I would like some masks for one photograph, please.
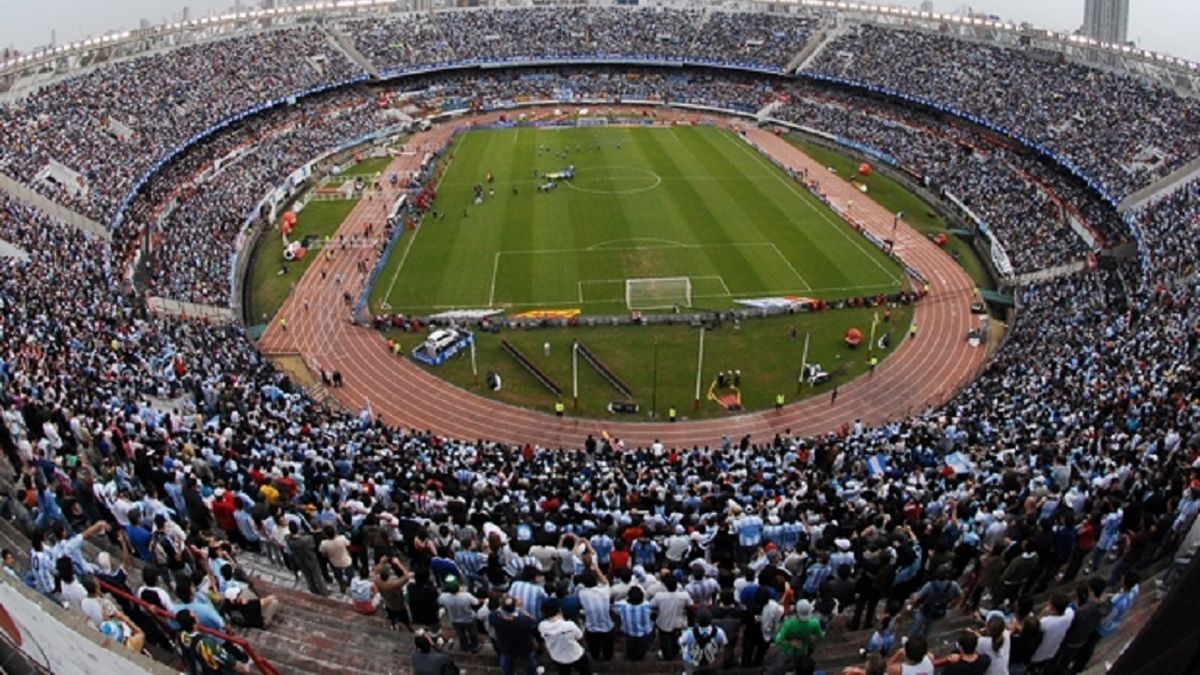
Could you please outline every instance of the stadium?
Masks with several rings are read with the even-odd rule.
[[[1199,591],[1200,493],[1200,65],[1172,57],[998,20],[844,2],[403,2],[358,0],[256,10],[117,33],[0,62],[0,378],[6,470],[0,472],[2,666],[6,672],[379,673],[532,672],[942,673],[1183,673],[1200,671],[1190,599]]]

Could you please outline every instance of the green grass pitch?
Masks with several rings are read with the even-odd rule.
[[[525,128],[474,131],[458,136],[450,150],[434,207],[445,219],[426,218],[418,230],[404,234],[375,283],[370,299],[374,310],[430,313],[454,308],[579,309],[588,314],[626,313],[625,279],[686,276],[691,279],[694,308],[731,309],[736,299],[783,295],[836,298],[896,291],[905,285],[902,270],[778,168],[730,131],[709,127],[615,127]],[[572,164],[577,175],[549,192],[539,192],[540,174],[564,170]],[[474,185],[484,184],[483,204],[473,203]]]

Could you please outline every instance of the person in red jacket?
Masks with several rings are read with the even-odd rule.
[[[235,539],[235,534],[237,530],[237,525],[234,515],[236,508],[233,494],[223,488],[217,488],[214,492],[211,508],[218,527],[231,539]]]

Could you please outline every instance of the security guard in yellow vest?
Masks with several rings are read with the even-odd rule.
[[[670,406],[668,412],[668,417],[670,422],[677,422],[677,410],[674,406]]]
[[[557,417],[563,417],[565,409],[565,405],[563,401],[560,400],[555,402],[555,413]]]
[[[784,402],[785,398],[783,393],[778,393],[775,398],[775,408],[777,411],[782,409]]]

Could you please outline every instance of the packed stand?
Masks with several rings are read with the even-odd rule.
[[[161,159],[195,135],[232,116],[266,102],[363,75],[320,29],[307,27],[236,36],[112,64],[50,84],[0,109],[0,171],[97,221],[107,224],[138,179]],[[81,175],[83,186],[52,185],[36,177],[53,160]]]
[[[612,8],[535,7],[503,10],[469,10],[437,13],[435,17],[441,31],[460,60],[469,61],[591,57],[653,57],[679,59],[686,55],[700,18],[699,11],[666,9],[631,10]]]
[[[208,166],[229,152],[229,136],[249,144],[242,153],[205,179],[182,184],[182,190],[170,196],[175,203],[162,222],[150,227],[152,246],[147,260],[146,289],[153,295],[189,302],[227,306],[231,305],[231,264],[238,236],[259,201],[291,173],[320,154],[387,125],[375,100],[360,92],[354,95],[346,92],[330,96],[325,105],[311,102],[302,108],[289,108],[269,113],[246,124],[248,128],[220,136],[189,149],[184,165],[189,168]],[[140,241],[144,224],[133,222],[116,246],[127,255]],[[152,182],[179,187],[184,176],[170,169]],[[144,210],[145,215],[153,215],[155,210]]]
[[[430,114],[447,110],[462,109],[495,110],[533,101],[582,102],[595,101],[641,101],[703,105],[753,112],[772,100],[779,87],[775,81],[751,76],[719,75],[699,70],[677,70],[669,73],[628,67],[600,68],[567,68],[505,70],[489,71],[484,74],[436,75],[406,80],[392,88],[390,96],[396,107],[414,106],[416,114]]]
[[[582,453],[489,441],[458,441],[384,426],[368,414],[339,413],[320,407],[256,352],[239,328],[155,318],[119,287],[107,248],[27,208],[0,198],[0,237],[30,252],[31,261],[2,260],[0,332],[1,446],[17,475],[2,510],[31,541],[28,567],[5,560],[36,589],[69,604],[130,651],[160,642],[190,653],[207,652],[232,668],[239,655],[195,631],[195,627],[266,626],[287,607],[256,591],[238,561],[249,551],[290,570],[314,594],[342,591],[367,615],[378,605],[390,626],[419,633],[413,660],[429,666],[490,644],[503,665],[527,669],[544,642],[551,664],[579,666],[616,657],[615,637],[622,636],[624,660],[680,660],[689,671],[722,662],[782,671],[811,668],[827,633],[872,627],[866,671],[888,652],[893,663],[932,670],[928,636],[951,611],[984,609],[978,633],[964,633],[952,658],[1063,671],[1086,663],[1093,647],[1127,621],[1142,576],[1173,551],[1200,511],[1200,406],[1192,398],[1200,383],[1200,286],[1174,283],[1187,268],[1164,254],[1197,223],[1194,186],[1148,211],[1141,223],[1152,253],[1145,286],[1116,282],[1129,268],[1085,273],[1018,290],[1022,315],[979,379],[942,408],[876,428],[848,421],[839,432],[815,438],[729,439],[711,448],[628,447],[618,439],[580,438]],[[178,633],[141,619],[133,606],[106,599],[96,580],[125,587],[176,616]],[[267,158],[290,157],[289,133],[275,129],[260,144]],[[1031,594],[1081,580],[1070,597],[1056,592],[1040,609]],[[83,542],[103,540],[122,557],[87,556]],[[178,292],[204,286],[189,271]],[[458,645],[440,648],[436,637],[454,632]]]
[[[735,13],[712,11],[706,13],[689,50],[689,56],[718,63],[739,64],[778,69],[782,69],[806,46],[819,24],[818,18],[764,13]]]
[[[442,662],[490,643],[503,663],[529,664],[540,641],[556,665],[614,659],[614,637],[623,637],[623,659],[680,659],[690,669],[721,662],[780,671],[810,667],[815,646],[832,630],[874,628],[868,648],[917,665],[928,660],[928,635],[951,609],[986,610],[979,636],[960,638],[958,659],[994,658],[1049,667],[1086,662],[1091,649],[1125,620],[1141,575],[1174,549],[1200,507],[1198,409],[1188,397],[1197,385],[1197,289],[1183,286],[1130,297],[1128,311],[1113,311],[1104,271],[1022,289],[1023,317],[980,379],[941,410],[873,429],[850,422],[838,433],[815,438],[733,439],[705,448],[627,447],[618,439],[584,438],[581,453],[489,442],[462,442],[385,427],[368,416],[321,409],[259,356],[236,328],[157,319],[113,286],[103,246],[5,201],[0,236],[31,252],[31,263],[10,262],[0,292],[4,306],[4,409],[0,443],[19,475],[4,511],[32,540],[27,582],[117,631],[127,648],[174,637],[107,599],[95,580],[123,582],[178,617],[177,645],[198,639],[193,627],[266,626],[287,607],[256,591],[238,561],[250,551],[289,569],[315,594],[339,591],[365,615],[380,611],[394,628],[421,631],[413,659]],[[1086,576],[1077,599],[1055,594],[1039,619],[1030,593]],[[83,555],[82,541],[110,539],[132,562]],[[440,648],[435,637],[453,632],[458,646]]]
[[[1153,274],[1167,284],[1193,281],[1198,271],[1197,262],[1200,258],[1200,180],[1195,180],[1165,197],[1159,198],[1139,211],[1134,217],[1147,250],[1148,263]]]
[[[952,125],[935,126],[932,120],[888,110],[849,95],[814,96],[801,89],[793,91],[786,103],[772,114],[779,119],[795,123],[892,155],[903,169],[932,189],[948,191],[973,211],[990,229],[1005,249],[1016,273],[1032,272],[1084,258],[1089,248],[1066,222],[1066,214],[1046,191],[1048,187],[1063,190],[1072,183],[1051,171],[1040,172],[1045,182],[1036,184],[1029,174],[1039,162],[1014,153],[983,135]],[[1082,189],[1074,189],[1062,197],[1099,205],[1094,214],[1113,213]],[[1101,221],[1107,223],[1116,219],[1114,214]]]
[[[463,62],[553,58],[650,58],[699,60],[781,70],[807,43],[819,22],[815,18],[755,13],[702,12],[697,10],[558,7],[551,8],[475,9],[428,14],[394,15],[348,19],[340,27],[353,41],[357,49],[385,74],[397,74],[409,69]]]
[[[400,73],[406,70],[451,63],[457,59],[447,39],[442,35],[439,23],[426,13],[414,14],[384,15],[350,19],[339,25],[338,29],[350,38],[355,48],[385,76]]]
[[[1019,51],[924,32],[906,31],[864,24],[830,42],[807,70],[808,74],[848,79],[920,97],[974,115],[1038,143],[1070,160],[1114,195],[1118,200],[1162,177],[1200,154],[1200,103],[1136,77],[1109,73],[1069,62],[1057,63],[1028,56]]]

